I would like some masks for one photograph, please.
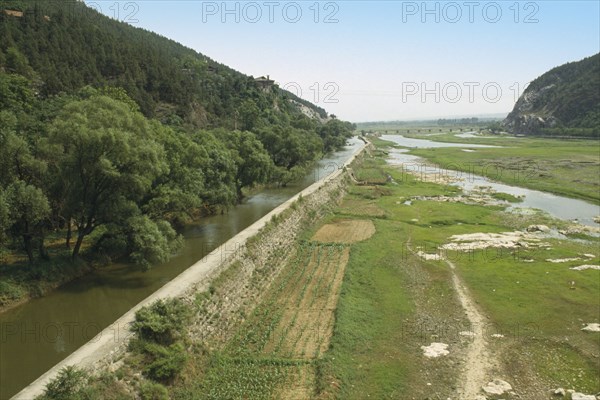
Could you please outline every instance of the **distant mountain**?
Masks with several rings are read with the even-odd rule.
[[[600,53],[577,62],[568,63],[551,70],[534,80],[527,88],[517,102],[513,110],[503,122],[505,128],[513,133],[535,135],[585,136],[592,137],[600,136]]]

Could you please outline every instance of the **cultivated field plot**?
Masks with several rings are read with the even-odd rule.
[[[364,201],[359,201],[355,199],[349,198],[345,198],[340,206],[339,211],[340,213],[358,216],[378,217],[382,217],[385,215],[385,211],[374,203],[368,203]]]
[[[313,236],[313,240],[326,243],[353,243],[367,239],[375,233],[375,226],[371,220],[342,220],[324,226]]]
[[[273,283],[270,290],[262,304],[258,306],[212,364],[203,385],[207,398],[249,398],[306,399],[311,397],[314,391],[316,370],[314,364],[328,349],[334,325],[334,313],[339,297],[346,266],[350,256],[350,244],[370,237],[376,231],[372,221],[340,220],[323,226],[311,240],[301,244],[296,254]]]

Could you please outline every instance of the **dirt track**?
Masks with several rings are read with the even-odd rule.
[[[477,329],[484,327],[486,322],[485,318],[479,311],[457,273],[455,265],[450,260],[444,260],[451,270],[453,285],[461,304],[470,323],[473,328],[474,335],[467,352],[464,369],[459,380],[460,384],[458,391],[461,400],[475,400],[476,396],[481,394],[481,387],[490,379],[486,380],[491,368],[491,362],[483,329]]]

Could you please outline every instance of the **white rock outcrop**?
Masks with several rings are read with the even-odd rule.
[[[581,271],[589,269],[596,270],[600,270],[600,265],[583,265],[579,266],[570,268],[572,270]]]
[[[482,387],[483,392],[487,395],[501,395],[508,392],[512,390],[512,386],[507,382],[500,379],[495,379]]]
[[[573,392],[575,393],[572,393],[571,398],[573,400],[596,400],[596,397],[593,395],[588,395],[577,392]]]
[[[600,332],[600,323],[587,323],[585,327],[581,329],[582,331],[593,332]]]
[[[425,357],[430,358],[436,358],[442,356],[448,355],[449,351],[447,350],[448,346],[447,344],[443,343],[439,343],[433,342],[435,343],[432,343],[428,346],[421,346],[421,348],[424,352]]]

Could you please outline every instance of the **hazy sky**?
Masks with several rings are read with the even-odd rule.
[[[527,83],[553,67],[600,52],[600,1],[458,1],[454,2],[366,1],[255,1],[232,2],[187,0],[183,1],[85,1],[89,5],[112,17],[155,32],[177,41],[248,75],[270,75],[276,82],[344,119],[356,122],[498,113],[508,112]]]

